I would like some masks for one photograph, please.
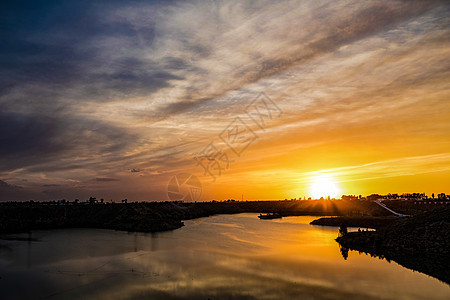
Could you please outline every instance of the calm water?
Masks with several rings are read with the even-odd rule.
[[[404,268],[397,264],[350,251],[347,261],[342,258],[338,244],[333,240],[337,235],[337,228],[327,228],[312,226],[307,223],[318,217],[288,217],[281,220],[259,220],[256,213],[235,215],[222,215],[188,221],[183,228],[174,231],[155,234],[117,232],[110,230],[83,229],[36,231],[31,236],[39,241],[0,241],[0,299],[232,299],[450,299],[450,287],[436,279]]]

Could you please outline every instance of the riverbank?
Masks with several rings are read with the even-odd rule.
[[[340,226],[353,227],[370,228],[375,229],[384,227],[392,224],[397,221],[398,217],[394,216],[381,217],[369,216],[351,216],[347,217],[330,217],[320,218],[315,220],[310,223],[311,225],[328,226]]]
[[[450,285],[450,270],[448,267],[448,260],[450,256],[450,207],[446,206],[411,217],[405,218],[400,218],[388,225],[380,227],[376,231],[368,232],[350,232],[336,239],[339,244],[343,247],[351,250],[355,250],[397,262],[405,267],[419,271],[437,278]]]
[[[152,232],[177,229],[183,226],[183,220],[205,217],[217,214],[230,214],[247,212],[262,213],[269,213],[276,212],[284,216],[307,215],[314,215],[318,216],[331,215],[341,216],[362,215],[382,216],[388,213],[374,203],[348,200],[339,200],[331,201],[325,200],[303,201],[293,200],[291,201],[243,201],[187,203],[173,202],[164,202],[109,204],[67,205],[43,203],[22,203],[16,202],[0,203],[0,233],[9,233],[24,232],[36,229],[78,228],[98,228],[131,231]]]

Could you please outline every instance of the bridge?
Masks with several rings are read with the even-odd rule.
[[[409,216],[410,215],[406,215],[398,213],[388,207],[383,203],[382,203],[384,199],[379,199],[375,201],[374,202],[383,208],[387,210],[393,214],[398,216],[399,217]]]

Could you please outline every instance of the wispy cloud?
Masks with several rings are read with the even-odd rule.
[[[286,0],[249,2],[235,1],[176,1],[90,2],[66,1],[57,5],[43,4],[32,9],[26,5],[3,4],[0,11],[2,47],[0,53],[0,177],[17,184],[22,179],[30,180],[24,188],[35,189],[39,186],[56,184],[90,192],[109,182],[91,178],[113,178],[121,181],[113,187],[123,191],[132,185],[142,198],[152,198],[150,191],[143,191],[150,180],[157,187],[163,186],[167,176],[183,170],[196,170],[192,158],[236,116],[244,114],[244,107],[263,90],[283,109],[284,115],[259,133],[262,137],[253,147],[253,156],[241,159],[241,166],[227,173],[276,169],[278,164],[286,164],[283,155],[313,152],[324,144],[337,143],[356,143],[363,140],[371,150],[382,139],[392,144],[392,150],[384,149],[386,159],[426,154],[430,163],[434,153],[447,152],[450,110],[448,105],[449,49],[449,4],[445,1],[306,1]],[[429,167],[414,160],[405,160],[393,174],[377,164],[349,170],[349,180],[409,173],[416,163],[421,171]],[[417,153],[404,154],[398,144],[400,140],[409,147],[417,149]],[[439,143],[425,151],[421,145],[439,139]],[[310,172],[310,168],[292,171]],[[77,186],[66,180],[81,182]]]
[[[113,178],[109,178],[99,177],[94,179],[97,181],[106,182],[119,181],[119,179]]]
[[[450,170],[450,153],[443,153],[439,154],[407,157],[395,159],[373,162],[360,165],[342,167],[311,172],[305,175],[305,180],[309,180],[312,176],[320,174],[328,174],[338,178],[340,182],[344,182],[364,180],[402,176],[409,176],[427,173],[440,172],[445,172]]]

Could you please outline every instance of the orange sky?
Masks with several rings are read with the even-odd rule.
[[[64,44],[75,54],[65,58],[76,66],[76,71],[62,81],[38,81],[24,78],[19,86],[12,82],[10,91],[1,95],[2,111],[14,135],[4,132],[6,143],[20,146],[1,148],[3,157],[0,172],[0,200],[83,198],[91,195],[108,199],[167,200],[167,183],[175,174],[186,173],[197,175],[202,185],[202,200],[223,199],[275,199],[310,197],[316,176],[325,176],[341,194],[401,193],[405,192],[450,193],[450,61],[448,4],[444,1],[276,1],[261,1],[251,5],[233,1],[215,2],[209,5],[188,1],[177,4],[154,4],[120,7],[111,4],[91,12],[99,18],[90,21],[99,26],[99,32],[71,32],[79,41],[75,44],[64,38],[69,26],[43,30],[25,39],[50,47],[38,56],[46,65],[55,60],[51,45]],[[199,161],[211,168],[218,162],[225,169],[213,179],[198,165]],[[260,113],[265,113],[264,126],[260,126],[246,114],[255,112],[255,102]],[[29,70],[37,58],[25,57],[14,70]],[[233,136],[231,131],[237,123],[245,135]],[[121,34],[119,28],[134,28],[133,34]],[[209,144],[221,151],[202,153]],[[46,79],[45,69],[36,72]],[[109,32],[105,24],[119,29]],[[229,160],[228,166],[224,161],[224,152]],[[226,145],[234,138],[234,145]],[[89,7],[80,7],[82,13]]]

